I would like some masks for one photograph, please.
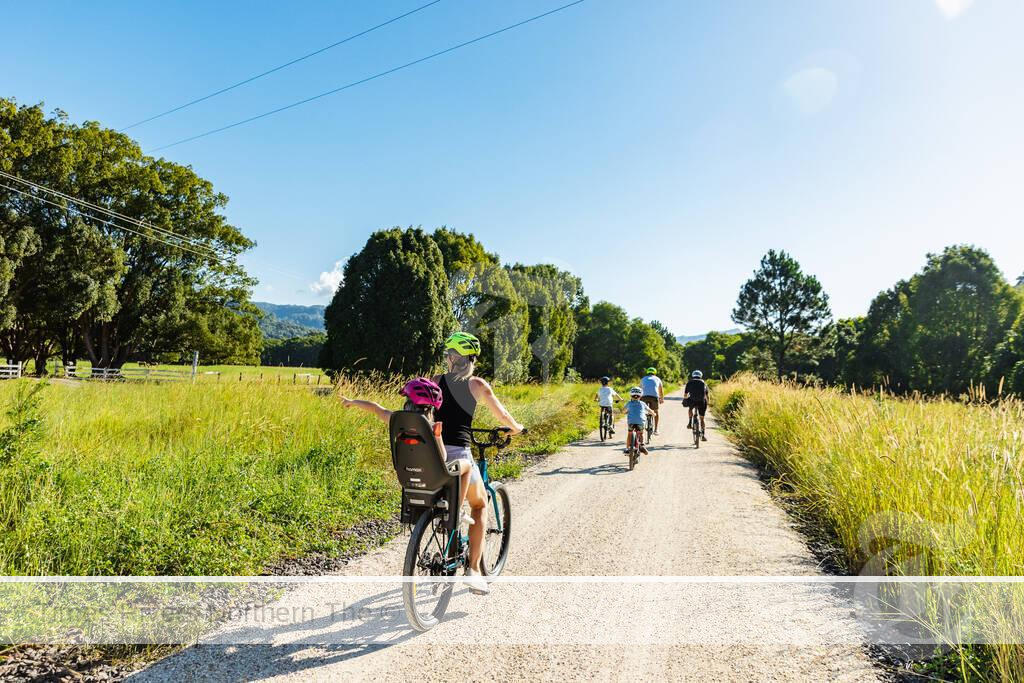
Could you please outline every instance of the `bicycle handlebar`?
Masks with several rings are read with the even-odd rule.
[[[511,428],[502,426],[487,429],[477,428],[470,428],[470,436],[474,445],[485,448],[495,447],[500,450],[506,447],[510,444],[512,439]],[[475,434],[486,434],[489,438],[485,441],[481,441],[476,438]],[[524,428],[520,434],[527,434],[528,430]]]

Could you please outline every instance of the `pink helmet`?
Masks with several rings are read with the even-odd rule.
[[[429,405],[436,409],[440,408],[442,404],[442,393],[439,385],[430,379],[424,377],[420,377],[409,381],[401,390],[400,394],[408,398],[410,402],[416,405],[425,406]]]

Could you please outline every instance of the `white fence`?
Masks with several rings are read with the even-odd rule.
[[[22,363],[20,362],[14,365],[0,365],[0,380],[5,379],[17,379],[21,377],[23,369]]]
[[[192,372],[166,369],[142,367],[136,368],[98,368],[78,369],[74,364],[64,365],[64,377],[71,379],[110,381],[131,380],[154,381],[183,381],[192,379]]]

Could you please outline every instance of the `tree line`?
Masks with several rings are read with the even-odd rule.
[[[129,360],[185,361],[197,349],[208,363],[257,363],[263,341],[257,326],[259,312],[248,299],[255,281],[236,262],[237,256],[255,245],[221,215],[228,198],[188,167],[145,155],[133,139],[93,122],[74,124],[59,110],[48,116],[40,105],[28,106],[0,97],[0,170],[18,180],[0,174],[0,354],[10,362],[35,361],[37,371],[44,372],[48,358],[59,355],[66,363],[85,357],[96,367],[119,367]],[[123,216],[146,222],[141,226]]]
[[[734,335],[711,333],[705,340],[687,345],[682,352],[685,366],[706,368],[714,376],[726,376],[743,369],[779,378],[788,377],[852,387],[883,387],[898,393],[917,392],[958,396],[983,389],[989,397],[1001,392],[1024,393],[1024,275],[1011,285],[985,251],[969,245],[954,245],[937,254],[928,254],[922,270],[875,296],[865,316],[833,320],[827,297],[816,277],[803,272],[798,263],[785,252],[769,251],[752,277],[742,286],[732,318],[748,330]]]
[[[325,312],[326,341],[320,356],[320,366],[331,373],[380,371],[410,375],[427,373],[437,368],[444,339],[456,329],[472,332],[481,339],[483,351],[478,363],[482,373],[500,382],[561,381],[568,377],[612,375],[635,376],[653,364],[664,377],[678,377],[682,362],[682,347],[663,325],[629,317],[623,309],[604,301],[591,305],[579,278],[552,265],[502,264],[497,254],[490,252],[473,236],[442,227],[430,233],[420,228],[393,228],[372,233],[363,248],[345,263],[342,282]]]

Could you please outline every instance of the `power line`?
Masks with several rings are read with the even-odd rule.
[[[120,213],[110,209],[64,193],[59,191],[19,177],[0,170],[0,176],[25,184],[37,190],[49,193],[63,199],[77,203],[103,213],[129,222],[140,227],[148,229],[168,237],[183,241],[193,246],[211,251],[214,255],[219,255],[218,251],[210,246],[193,241],[193,239]]]
[[[139,227],[148,229],[168,237],[183,241],[192,246],[210,251],[214,255],[220,258],[222,254],[215,248],[195,241],[191,238],[184,236],[146,222],[120,213],[113,210],[64,193],[0,170],[0,176],[25,184],[35,189],[84,206],[100,212],[129,222]]]
[[[473,39],[453,46],[407,63],[347,84],[331,90],[281,107],[249,118],[149,150],[147,153],[153,153],[215,134],[288,110],[388,75],[435,58],[538,20],[584,2],[586,0],[576,0],[562,6]]]
[[[138,231],[131,228],[113,223],[110,219],[99,218],[79,209],[64,205],[15,187],[0,183],[0,187],[15,192],[31,199],[49,204],[59,209],[76,214],[81,217],[92,219],[110,227],[132,233],[145,238],[153,240],[174,248],[186,251],[205,259],[218,258],[216,254],[199,252],[182,244],[168,241],[156,236]]]
[[[122,132],[155,120],[217,96],[281,70],[377,30],[441,2],[441,0],[432,0],[432,1],[391,19],[319,49],[253,76],[193,100],[131,124],[118,131]]]

